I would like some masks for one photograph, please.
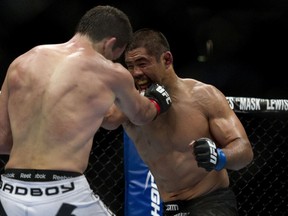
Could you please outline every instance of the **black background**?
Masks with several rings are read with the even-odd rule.
[[[128,15],[135,30],[144,27],[156,28],[164,33],[169,41],[174,58],[174,66],[177,74],[181,77],[191,77],[215,85],[227,96],[240,96],[270,98],[288,98],[287,65],[288,37],[288,0],[283,0],[213,1],[155,0],[135,1],[129,0],[124,1],[60,0],[0,0],[0,61],[1,83],[3,82],[8,66],[14,58],[36,45],[43,44],[61,43],[70,39],[73,35],[76,24],[82,15],[93,6],[109,4],[117,7],[122,10]],[[207,41],[213,41],[213,50],[207,50]],[[199,56],[205,56],[207,61],[199,61]]]

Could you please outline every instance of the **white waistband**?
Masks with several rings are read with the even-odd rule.
[[[84,175],[77,177],[57,181],[39,182],[30,182],[24,181],[8,178],[2,175],[1,177],[2,181],[0,184],[0,190],[4,193],[19,196],[29,196],[33,197],[46,196],[53,197],[53,195],[62,195],[70,193],[77,191],[81,191],[90,187],[88,181]]]

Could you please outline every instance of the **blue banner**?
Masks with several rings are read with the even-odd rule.
[[[149,170],[147,166],[140,157],[133,143],[124,131],[124,150],[125,184],[125,216],[162,216],[162,202],[156,185],[153,176]]]

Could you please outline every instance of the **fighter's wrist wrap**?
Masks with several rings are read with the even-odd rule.
[[[161,109],[159,105],[154,99],[150,98],[148,99],[155,105],[157,112],[154,118],[153,119],[154,121],[157,117],[161,112]]]
[[[217,148],[217,163],[214,169],[217,171],[218,171],[222,170],[225,166],[227,162],[226,156],[224,152],[221,150],[223,149]]]

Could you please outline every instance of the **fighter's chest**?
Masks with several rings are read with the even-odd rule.
[[[194,139],[196,139],[202,136],[203,132],[207,130],[208,124],[206,117],[199,110],[189,106],[185,104],[180,104],[180,106],[174,106],[166,113],[159,117],[153,122],[147,125],[138,128],[138,135],[139,140],[145,141],[145,146],[149,148],[153,151],[158,148],[165,149],[167,150],[172,149],[181,151]]]

